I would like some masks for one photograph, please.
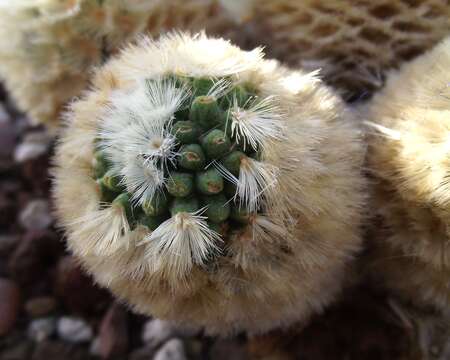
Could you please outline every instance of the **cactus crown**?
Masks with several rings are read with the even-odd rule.
[[[163,77],[143,81],[133,90],[113,96],[111,104],[100,120],[93,164],[93,175],[98,185],[102,207],[120,209],[114,213],[128,220],[115,222],[125,232],[144,225],[152,232],[142,240],[146,245],[146,254],[156,260],[156,254],[163,255],[172,271],[183,274],[194,264],[203,265],[221,251],[221,244],[228,235],[249,223],[255,214],[265,212],[264,199],[276,183],[278,169],[262,160],[267,146],[283,137],[284,130],[280,112],[274,97],[262,97],[252,88],[246,84],[235,83],[231,77],[217,78],[202,77],[196,78],[170,74]]]

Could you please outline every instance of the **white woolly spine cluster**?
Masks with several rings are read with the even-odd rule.
[[[261,99],[249,99],[247,104],[243,108],[239,107],[236,99],[233,100],[233,108],[230,113],[231,129],[231,135],[235,136],[238,141],[242,138],[244,150],[249,146],[255,150],[268,146],[271,141],[278,141],[284,137],[284,128],[281,121],[282,115],[281,110],[276,105],[276,100],[271,96]]]
[[[201,215],[206,209],[202,209],[193,213],[188,213],[182,212],[167,220],[154,231],[145,237],[143,243],[146,244],[145,255],[149,262],[155,265],[155,269],[166,272],[166,277],[180,279],[185,278],[186,274],[191,270],[194,264],[203,266],[206,260],[214,253],[220,251],[217,244],[222,241],[219,234],[210,229],[206,222],[207,217]]]
[[[99,131],[100,145],[111,162],[115,173],[122,176],[123,182],[135,200],[140,204],[151,200],[155,193],[165,182],[163,171],[168,162],[174,162],[178,154],[174,150],[176,143],[174,136],[168,131],[175,112],[183,106],[190,93],[190,89],[185,87],[179,88],[175,87],[174,81],[159,79],[140,82],[137,88],[126,94],[120,93],[112,97],[110,104],[100,122]]]
[[[122,251],[127,249],[129,245],[128,235],[129,237],[130,227],[123,208],[113,203],[112,205],[89,214],[89,216],[82,217],[71,224],[76,229],[75,233],[78,238],[83,238],[86,245],[84,251],[86,255],[93,254],[100,255],[109,254],[113,254],[118,251]]]

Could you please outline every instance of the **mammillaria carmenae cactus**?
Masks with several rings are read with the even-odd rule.
[[[446,312],[450,303],[450,291],[448,285],[450,253],[448,247],[450,217],[449,213],[450,191],[448,180],[449,165],[450,103],[450,37],[429,52],[405,66],[399,72],[391,73],[385,89],[374,97],[369,107],[369,117],[378,131],[370,137],[369,165],[378,178],[376,187],[375,208],[383,223],[374,244],[377,248],[373,266],[374,274],[383,278],[384,284],[410,302],[421,305],[431,305]]]
[[[205,328],[208,333],[227,334],[242,330],[255,333],[305,320],[333,300],[340,290],[351,258],[360,246],[359,226],[363,215],[365,181],[360,172],[364,151],[359,131],[339,100],[312,74],[287,70],[274,61],[263,60],[260,48],[246,53],[222,39],[211,39],[202,34],[194,36],[172,34],[154,42],[146,38],[110,61],[96,73],[92,90],[73,105],[56,153],[55,186],[54,193],[60,220],[67,232],[69,247],[96,280],[133,305],[137,311]]]
[[[299,66],[312,69],[321,68],[324,79],[329,83],[337,87],[348,96],[364,94],[380,87],[383,83],[385,72],[419,55],[450,34],[450,7],[447,0],[343,0],[339,1],[321,0],[222,0],[222,5],[235,13],[234,18],[240,18],[257,29],[254,36],[260,44],[266,45],[270,55],[292,66]]]
[[[215,0],[125,0],[42,0],[36,1],[24,0],[16,1],[0,0],[0,74],[6,85],[21,109],[29,113],[33,121],[47,124],[51,127],[58,125],[59,116],[63,108],[73,96],[78,96],[87,85],[91,67],[98,65],[126,41],[132,39],[140,32],[149,32],[155,35],[171,29],[196,30],[206,29],[213,33],[228,34],[231,28],[218,8]]]

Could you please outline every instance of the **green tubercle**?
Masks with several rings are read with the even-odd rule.
[[[101,202],[107,203],[111,203],[119,194],[119,193],[113,191],[106,187],[102,180],[103,179],[97,179],[96,181],[100,199]]]
[[[205,214],[211,222],[218,223],[224,222],[229,217],[230,213],[230,205],[227,199],[224,194],[217,194],[219,195],[204,196],[202,199],[202,205],[206,206],[206,210]]]
[[[196,144],[191,144],[183,146],[180,150],[179,164],[182,168],[194,171],[203,169],[205,165],[205,155],[200,145]]]
[[[240,107],[245,107],[245,106],[248,102],[251,96],[251,94],[244,85],[237,85],[223,98],[222,103],[223,108],[228,108],[234,105],[234,101],[236,101],[237,105]]]
[[[202,138],[201,143],[202,147],[206,154],[209,159],[216,159],[221,157],[230,151],[231,145],[230,139],[225,134],[222,130],[214,129],[207,134]]]
[[[198,126],[191,121],[187,120],[188,121],[179,121],[174,124],[171,131],[175,136],[177,140],[180,144],[189,144],[197,142],[199,136],[201,132]]]
[[[107,172],[109,167],[110,167],[110,164],[108,160],[103,152],[99,150],[94,153],[93,164],[93,177],[96,179],[100,178]]]
[[[230,198],[234,197],[237,191],[237,187],[235,184],[228,181],[225,181],[224,186],[224,192],[226,196]]]
[[[167,216],[169,215],[165,214],[157,216],[149,216],[145,214],[141,214],[141,215],[138,220],[139,223],[145,226],[150,230],[152,231],[154,230],[169,217]]]
[[[193,192],[194,184],[194,178],[193,174],[180,172],[173,172],[169,175],[166,186],[169,193],[170,194],[175,197],[185,197],[189,195]]]
[[[179,213],[182,212],[190,213],[194,213],[200,209],[198,199],[195,197],[188,197],[186,198],[175,198],[172,203],[170,209],[171,215],[174,216]]]
[[[224,187],[224,182],[223,178],[217,169],[211,167],[207,170],[196,174],[196,189],[201,193],[207,195],[211,195],[221,193]]]
[[[231,209],[230,218],[240,223],[245,224],[249,222],[251,217],[252,213],[249,213],[245,208],[238,206],[240,205],[235,205],[231,207]]]
[[[216,126],[220,126],[224,123],[226,114],[220,107],[217,100],[211,96],[198,96],[192,102],[190,110],[189,119],[196,124],[203,130],[208,130]]]
[[[241,161],[242,159],[246,157],[246,155],[240,151],[234,151],[227,155],[226,155],[222,161],[223,166],[235,176],[239,176]]]
[[[142,205],[142,208],[144,212],[147,216],[149,216],[153,217],[161,215],[167,212],[169,207],[169,196],[170,195],[158,192],[157,191],[150,201],[146,202]]]
[[[115,174],[112,170],[108,170],[103,176],[101,179],[102,183],[110,190],[116,192],[122,192],[124,189],[123,185],[119,182],[121,181],[120,177]]]
[[[203,77],[201,78],[195,78],[192,83],[193,89],[193,93],[197,96],[206,96],[213,86],[214,86],[215,82],[211,77]]]

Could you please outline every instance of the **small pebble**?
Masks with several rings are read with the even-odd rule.
[[[51,337],[54,333],[56,329],[56,322],[54,318],[50,317],[44,318],[36,319],[31,322],[28,327],[27,333],[29,338],[36,342],[41,342]]]
[[[18,163],[22,163],[26,161],[34,159],[46,153],[49,149],[51,143],[52,137],[44,131],[42,132],[35,132],[27,134],[21,144],[16,147],[14,154],[14,160]]]
[[[99,357],[101,357],[100,340],[99,336],[98,336],[94,338],[89,348],[89,353],[94,356]]]
[[[71,343],[79,343],[88,342],[92,340],[93,336],[93,332],[91,328],[84,320],[80,318],[70,317],[63,317],[58,320],[57,329],[58,335],[61,339]]]
[[[158,319],[153,319],[144,324],[141,338],[143,343],[151,348],[155,349],[159,346],[164,342],[176,336],[176,332],[172,324],[166,321]]]
[[[24,234],[14,252],[9,256],[8,263],[8,270],[12,277],[22,286],[33,288],[38,282],[46,282],[51,279],[47,279],[47,270],[49,269],[64,250],[64,246],[56,234],[49,230],[36,230],[32,231],[28,231]]]
[[[104,313],[110,301],[111,297],[107,291],[96,286],[91,278],[84,273],[76,259],[70,256],[64,256],[59,259],[57,267],[53,292],[61,302],[70,312],[80,314],[89,317]]]
[[[98,340],[99,338],[98,350],[101,357],[105,359],[109,359],[113,356],[125,356],[128,349],[129,342],[128,325],[128,316],[126,310],[120,305],[115,303],[110,306],[110,308],[104,316],[100,325]]]
[[[54,311],[57,305],[56,299],[52,297],[46,296],[41,296],[43,297],[38,297],[30,299],[25,303],[25,310],[31,317],[35,318],[44,316],[49,314]]]
[[[179,339],[172,339],[163,345],[158,351],[155,355],[154,360],[187,360],[186,356],[183,342]]]
[[[0,235],[0,256],[4,256],[9,254],[15,247],[19,242],[20,238],[18,235]]]
[[[48,201],[41,199],[37,199],[29,202],[19,215],[20,222],[23,227],[28,230],[42,230],[48,228],[52,224],[53,220],[52,215],[51,217]]]

